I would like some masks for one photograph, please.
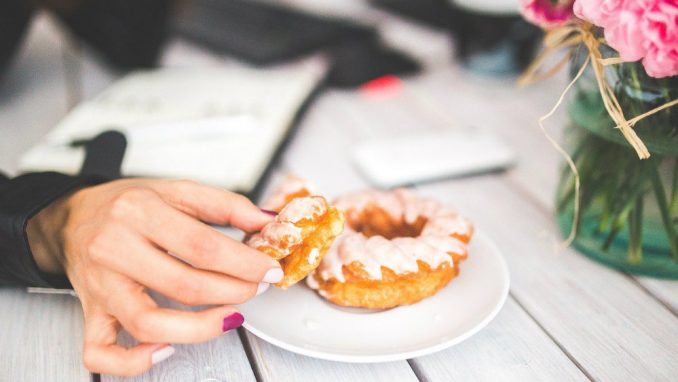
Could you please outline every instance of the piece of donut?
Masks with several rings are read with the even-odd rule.
[[[458,264],[467,258],[467,245],[473,235],[473,226],[454,211],[433,200],[420,198],[403,188],[393,191],[371,190],[349,194],[336,200],[335,206],[345,212],[346,224],[344,232],[333,244],[321,264],[307,279],[307,284],[325,298],[337,305],[375,309],[384,309],[417,302],[436,293],[459,273]]]
[[[285,193],[276,193],[273,202],[265,205],[279,212],[274,221],[269,223],[259,232],[246,239],[247,245],[262,251],[280,262],[284,275],[283,279],[275,286],[285,289],[303,279],[320,264],[325,254],[335,239],[342,231],[344,227],[344,221],[343,214],[336,208],[328,204],[323,196],[293,196],[289,199]],[[302,195],[309,190],[304,187],[304,193],[296,191],[290,195]],[[282,208],[277,207],[275,202],[285,204]]]
[[[261,205],[262,209],[278,212],[294,198],[310,196],[316,194],[315,190],[315,186],[305,179],[302,178],[295,175],[289,174],[282,181],[271,194]]]

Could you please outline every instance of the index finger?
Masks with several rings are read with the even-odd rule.
[[[167,205],[159,197],[145,201],[146,213],[144,219],[134,221],[135,228],[148,240],[197,268],[219,272],[244,280],[254,282],[277,282],[282,275],[279,263],[267,255],[231,238],[211,227]]]
[[[272,220],[272,216],[262,211],[247,198],[239,194],[187,180],[171,180],[156,182],[152,186],[167,203],[187,214],[206,222],[221,225],[230,224],[247,232],[254,232],[260,230],[264,225]]]

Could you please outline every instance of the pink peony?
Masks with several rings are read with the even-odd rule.
[[[659,78],[678,74],[678,0],[576,0],[574,4],[574,12],[576,16],[603,28],[606,41],[613,48],[618,51],[622,60],[631,62],[641,60],[648,75]]]
[[[574,14],[578,17],[586,20],[596,25],[600,25],[607,24],[612,16],[616,14],[625,0],[586,0],[584,1],[575,1],[574,6]]]
[[[553,28],[562,25],[573,17],[572,6],[574,0],[521,0],[521,11],[524,17],[530,22],[547,29]]]

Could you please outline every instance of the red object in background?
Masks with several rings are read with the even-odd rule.
[[[360,93],[371,98],[390,98],[399,95],[402,91],[403,84],[401,79],[394,75],[385,75],[367,82],[360,86]]]

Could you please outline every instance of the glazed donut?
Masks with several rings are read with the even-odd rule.
[[[267,254],[280,262],[285,277],[275,286],[285,289],[303,279],[320,264],[325,254],[334,240],[342,231],[344,227],[344,220],[343,215],[339,210],[332,206],[321,196],[311,195],[307,186],[291,178],[263,205],[275,211],[279,212],[273,221],[264,226],[260,232],[246,238],[246,244]]]
[[[346,219],[344,233],[337,238],[320,265],[307,279],[307,284],[324,298],[338,305],[376,309],[384,309],[417,302],[436,293],[458,274],[458,264],[467,258],[467,245],[473,234],[473,225],[454,211],[433,200],[420,198],[404,188],[391,191],[371,190],[349,194],[336,200],[335,206],[344,212]]]

